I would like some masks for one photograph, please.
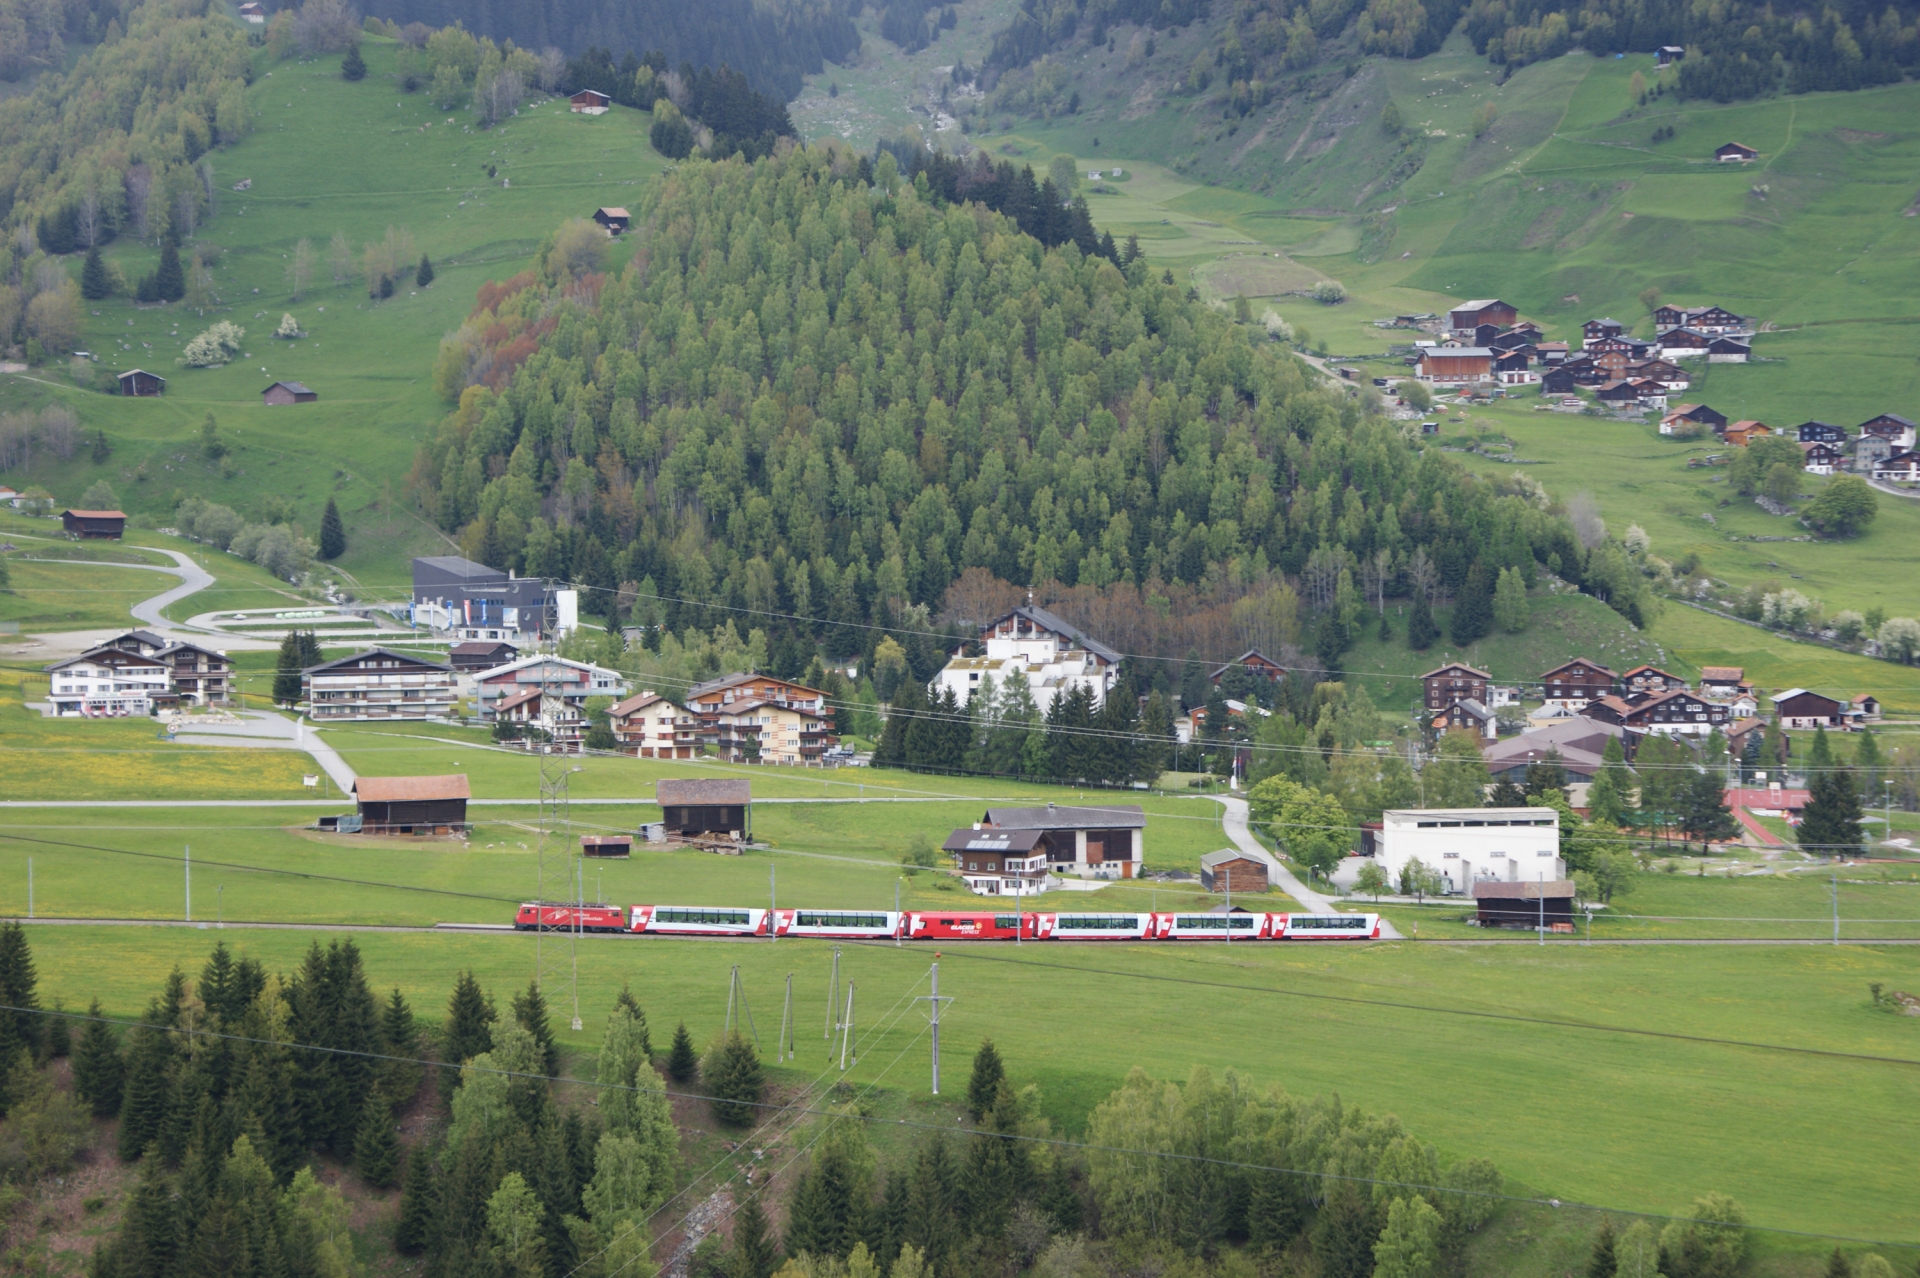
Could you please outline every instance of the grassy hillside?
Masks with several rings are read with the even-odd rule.
[[[248,96],[255,131],[236,147],[212,152],[221,205],[197,237],[222,250],[213,274],[220,303],[199,314],[185,305],[139,306],[122,296],[89,305],[87,343],[106,367],[145,367],[170,379],[164,399],[125,400],[76,388],[58,367],[0,379],[0,408],[19,408],[59,399],[78,410],[84,430],[105,429],[115,451],[103,466],[85,458],[2,477],[17,488],[39,483],[71,503],[97,478],[109,479],[129,512],[163,514],[177,489],[255,515],[268,499],[285,498],[311,536],[330,493],[346,518],[350,547],[341,565],[365,583],[404,582],[407,554],[447,544],[414,517],[399,496],[418,441],[446,409],[431,388],[438,338],[465,317],[480,283],[516,273],[561,220],[632,199],[634,185],[662,171],[665,162],[647,145],[648,114],[617,108],[601,118],[569,114],[564,102],[523,107],[519,116],[486,133],[465,109],[436,113],[423,93],[403,94],[393,73],[396,44],[370,37],[363,46],[370,74],[358,84],[340,80],[339,57],[273,63],[262,51]],[[373,302],[358,271],[358,251],[391,228],[406,232],[435,265],[433,286],[415,291],[409,278],[389,301]],[[223,369],[191,370],[174,364],[187,340],[219,318],[247,329],[244,355]],[[304,300],[293,303],[286,271],[296,241],[310,239],[319,261]],[[303,381],[320,393],[316,404],[267,409],[259,390],[278,378]],[[152,271],[157,250],[122,239],[106,253],[131,279]],[[344,231],[356,253],[352,277],[336,286],[327,263],[329,240]],[[226,468],[201,454],[197,432],[210,411],[231,451]],[[307,336],[287,343],[271,336],[283,313],[291,311]]]

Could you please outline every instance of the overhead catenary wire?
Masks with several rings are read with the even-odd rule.
[[[467,1070],[508,1078],[659,1095],[674,1099],[739,1104],[745,1107],[951,1134],[953,1129],[945,1124],[863,1114],[856,1109],[821,1109],[767,1101],[733,1101],[697,1092],[520,1071],[347,1048],[265,1039],[213,1030],[61,1010],[0,1004],[0,1012],[62,1018],[76,1022],[149,1029],[170,1034],[386,1062],[413,1064],[433,1069]],[[960,1134],[990,1136],[1006,1141],[1083,1151],[1143,1157],[1366,1186],[1447,1195],[1561,1210],[1588,1211],[1659,1222],[1692,1222],[1692,1217],[1565,1200],[1430,1184],[1422,1182],[1273,1165],[1167,1150],[1148,1150],[1093,1142],[975,1128],[962,1130]],[[1919,1244],[1743,1222],[1711,1222],[1751,1232],[1907,1250],[1920,1248]]]

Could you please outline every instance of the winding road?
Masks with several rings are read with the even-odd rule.
[[[1270,882],[1278,883],[1282,889],[1310,911],[1317,913],[1342,913],[1338,899],[1311,890],[1275,856],[1263,846],[1251,832],[1249,824],[1249,805],[1245,799],[1220,795],[1210,796],[1223,805],[1223,831],[1239,851],[1266,866]],[[1381,919],[1381,939],[1403,939],[1402,934],[1389,921]]]

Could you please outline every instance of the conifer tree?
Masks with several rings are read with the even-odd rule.
[[[385,1189],[395,1184],[399,1173],[400,1147],[392,1116],[392,1105],[377,1089],[368,1096],[356,1133],[353,1150],[354,1162],[363,1180],[374,1188]]]
[[[494,1008],[470,970],[459,974],[449,1003],[447,1019],[443,1027],[440,1058],[445,1064],[439,1071],[439,1086],[443,1099],[450,1098],[460,1081],[459,1066],[493,1046],[493,1039],[490,1027],[498,1018]]]
[[[1439,636],[1439,631],[1432,615],[1430,604],[1424,592],[1416,590],[1408,627],[1408,643],[1410,648],[1416,651],[1425,651]]]
[[[300,664],[300,647],[298,639],[290,630],[284,637],[277,656],[272,692],[274,702],[281,706],[291,706],[299,701],[302,691],[302,668]]]
[[[715,1117],[723,1123],[744,1127],[756,1119],[764,1085],[763,1073],[752,1044],[736,1030],[723,1040],[703,1074],[702,1085],[710,1097]]]
[[[343,60],[341,73],[342,79],[351,82],[356,82],[365,78],[368,70],[357,41],[350,45]]]
[[[320,528],[318,550],[320,559],[335,560],[346,549],[346,538],[343,523],[334,498],[329,496],[323,512]]]
[[[1331,1189],[1317,1217],[1311,1236],[1312,1250],[1322,1278],[1369,1278],[1374,1268],[1373,1245],[1381,1231],[1380,1210],[1368,1195],[1350,1182],[1339,1182]]]
[[[1826,1278],[1852,1278],[1853,1268],[1849,1260],[1837,1245],[1830,1256],[1825,1269]]]
[[[83,269],[81,285],[82,296],[88,300],[100,300],[111,296],[113,290],[110,276],[105,266],[99,247],[95,245],[89,248]]]
[[[154,290],[157,300],[165,302],[177,301],[185,296],[186,288],[185,276],[177,246],[170,236],[163,241],[160,259],[154,280]]]
[[[88,1008],[88,1021],[73,1055],[72,1068],[76,1092],[96,1117],[107,1118],[115,1116],[120,1110],[124,1067],[118,1041],[111,1027],[103,1021],[99,1002],[95,998]]]
[[[400,1212],[395,1231],[395,1247],[404,1254],[415,1255],[427,1250],[434,1240],[436,1219],[439,1209],[439,1199],[435,1161],[424,1148],[414,1151],[406,1160],[404,1181]]]
[[[779,1267],[780,1249],[771,1232],[757,1194],[748,1198],[741,1207],[734,1221],[732,1244],[727,1267],[728,1278],[771,1278]]]
[[[1479,640],[1491,631],[1493,620],[1493,595],[1492,586],[1485,563],[1477,559],[1469,570],[1465,581],[1455,600],[1450,620],[1450,633],[1455,642],[1464,645]]]
[[[0,1003],[13,1010],[0,1011],[0,1061],[11,1060],[14,1052],[25,1049],[36,1061],[45,1055],[45,1020],[33,1011],[39,1007],[37,996],[37,977],[29,944],[23,927],[17,920],[0,926]]]
[[[551,1031],[546,1004],[537,980],[531,982],[523,993],[515,996],[511,1003],[511,1011],[516,1021],[531,1034],[540,1051],[543,1070],[550,1078],[558,1073],[558,1050]]]
[[[171,1053],[163,1031],[147,1025],[134,1028],[129,1037],[119,1139],[119,1154],[123,1161],[138,1160],[159,1136],[168,1116],[170,1093]]]
[[[1615,1278],[1617,1263],[1615,1252],[1615,1235],[1611,1219],[1604,1217],[1594,1240],[1586,1273],[1586,1278]]]
[[[233,1096],[234,1108],[258,1155],[268,1164],[277,1182],[286,1183],[297,1171],[305,1151],[295,1105],[292,1067],[283,1048],[256,1043],[242,1071]]]
[[[675,1083],[685,1084],[693,1080],[698,1070],[698,1059],[690,1036],[683,1022],[676,1027],[671,1044],[667,1065],[668,1076]]]
[[[652,1057],[652,1051],[645,1013],[627,983],[623,982],[622,990],[616,998],[616,1008],[626,1010],[633,1020],[637,1029],[643,1058],[650,1061]]]
[[[425,288],[431,284],[435,277],[434,269],[427,254],[423,253],[416,273],[416,287]]]
[[[981,1122],[992,1109],[1005,1076],[1004,1063],[990,1039],[983,1039],[974,1059],[967,1095],[968,1110],[975,1124]]]
[[[392,991],[381,1013],[380,1040],[386,1052],[394,1058],[383,1063],[381,1086],[394,1105],[403,1105],[418,1089],[423,1069],[416,1058],[420,1056],[420,1038],[411,1009],[397,986]]]

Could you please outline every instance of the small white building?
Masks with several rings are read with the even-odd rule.
[[[157,699],[166,697],[171,688],[169,665],[158,657],[107,646],[44,668],[51,679],[50,699],[55,715],[89,717],[124,717],[150,714]]]
[[[1386,811],[1375,839],[1375,860],[1396,887],[1403,868],[1416,860],[1442,875],[1448,894],[1465,894],[1476,881],[1531,882],[1542,878],[1549,882],[1565,878],[1566,869],[1558,854],[1558,814],[1553,808],[1520,808],[1416,809]]]
[[[1118,679],[1119,654],[1048,611],[1028,605],[1014,609],[982,629],[983,656],[976,657],[955,656],[935,677],[930,690],[935,695],[950,689],[963,707],[989,679],[1001,689],[1016,671],[1025,676],[1034,702],[1044,714],[1058,696],[1078,686],[1090,690],[1097,708]]]

